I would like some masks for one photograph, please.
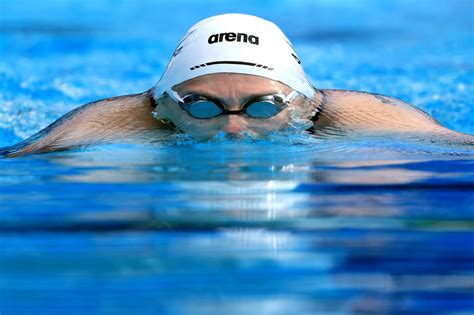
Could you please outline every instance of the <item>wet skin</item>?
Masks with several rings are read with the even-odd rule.
[[[259,137],[264,137],[271,131],[284,129],[290,125],[293,117],[308,118],[318,109],[317,121],[312,131],[313,136],[326,138],[343,137],[353,134],[365,135],[384,134],[419,135],[431,142],[438,141],[451,144],[474,145],[474,136],[460,133],[445,128],[434,119],[414,106],[397,99],[381,95],[355,91],[333,90],[315,90],[315,94],[311,100],[299,96],[277,115],[262,120],[239,115],[224,115],[209,119],[195,119],[169,98],[155,100],[153,88],[143,93],[106,99],[84,105],[72,111],[29,138],[15,145],[0,149],[0,156],[18,156],[26,154],[42,153],[113,142],[136,141],[154,142],[177,128],[200,141],[210,139],[220,131],[233,135],[239,135],[243,132]],[[197,94],[219,99],[227,110],[240,110],[245,102],[257,96],[276,94],[287,95],[293,90],[284,84],[266,78],[243,74],[221,73],[201,76],[174,86],[173,90],[183,97],[189,94]],[[153,118],[154,111],[158,119]]]
[[[221,131],[236,135],[244,132],[256,137],[264,137],[270,132],[288,127],[294,114],[302,118],[309,118],[315,109],[315,104],[301,95],[291,102],[288,106],[275,116],[263,119],[252,118],[244,115],[223,115],[208,119],[202,119],[194,118],[181,108],[169,97],[158,100],[155,112],[159,117],[170,120],[183,131],[199,141],[208,140]],[[259,96],[279,94],[287,95],[294,90],[279,82],[256,76],[223,73],[201,76],[177,85],[172,89],[182,97],[192,94],[205,96],[211,99],[219,100],[227,110],[240,110],[246,102]]]

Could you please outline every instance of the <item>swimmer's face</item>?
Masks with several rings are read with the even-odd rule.
[[[170,120],[183,131],[199,141],[208,140],[221,131],[235,135],[245,132],[256,137],[263,137],[272,131],[285,129],[290,124],[293,111],[300,117],[309,117],[312,110],[312,104],[299,95],[286,107],[276,115],[268,118],[254,118],[243,115],[223,115],[206,119],[201,119],[193,117],[169,97],[162,98],[155,111],[158,117]],[[212,99],[219,100],[226,110],[232,111],[241,110],[245,103],[260,96],[279,94],[288,95],[294,90],[282,83],[258,76],[228,73],[220,73],[201,76],[184,82],[173,87],[180,97],[191,95],[199,95]]]

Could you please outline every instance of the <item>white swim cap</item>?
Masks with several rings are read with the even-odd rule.
[[[255,16],[242,14],[225,14],[204,19],[190,28],[178,45],[162,77],[155,87],[155,98],[160,97],[164,91],[168,90],[175,85],[190,79],[207,74],[218,73],[235,73],[255,75],[278,81],[309,97],[314,95],[314,88],[308,80],[301,65],[298,57],[290,42],[280,29],[273,23]]]

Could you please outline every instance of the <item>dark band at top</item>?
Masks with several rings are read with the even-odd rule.
[[[259,64],[249,62],[235,61],[215,61],[211,62],[208,62],[204,64],[197,65],[190,68],[190,70],[194,70],[202,67],[214,65],[223,64],[228,64],[243,65],[262,68],[262,69],[266,69],[270,71],[273,71],[274,69],[270,67]]]

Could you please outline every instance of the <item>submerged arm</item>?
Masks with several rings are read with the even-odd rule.
[[[100,144],[137,136],[148,132],[152,132],[169,126],[153,118],[151,114],[154,108],[154,104],[150,91],[143,93],[110,98],[86,104],[73,110],[29,138],[12,146],[0,149],[0,156],[17,156],[26,154],[50,152],[88,145]]]

